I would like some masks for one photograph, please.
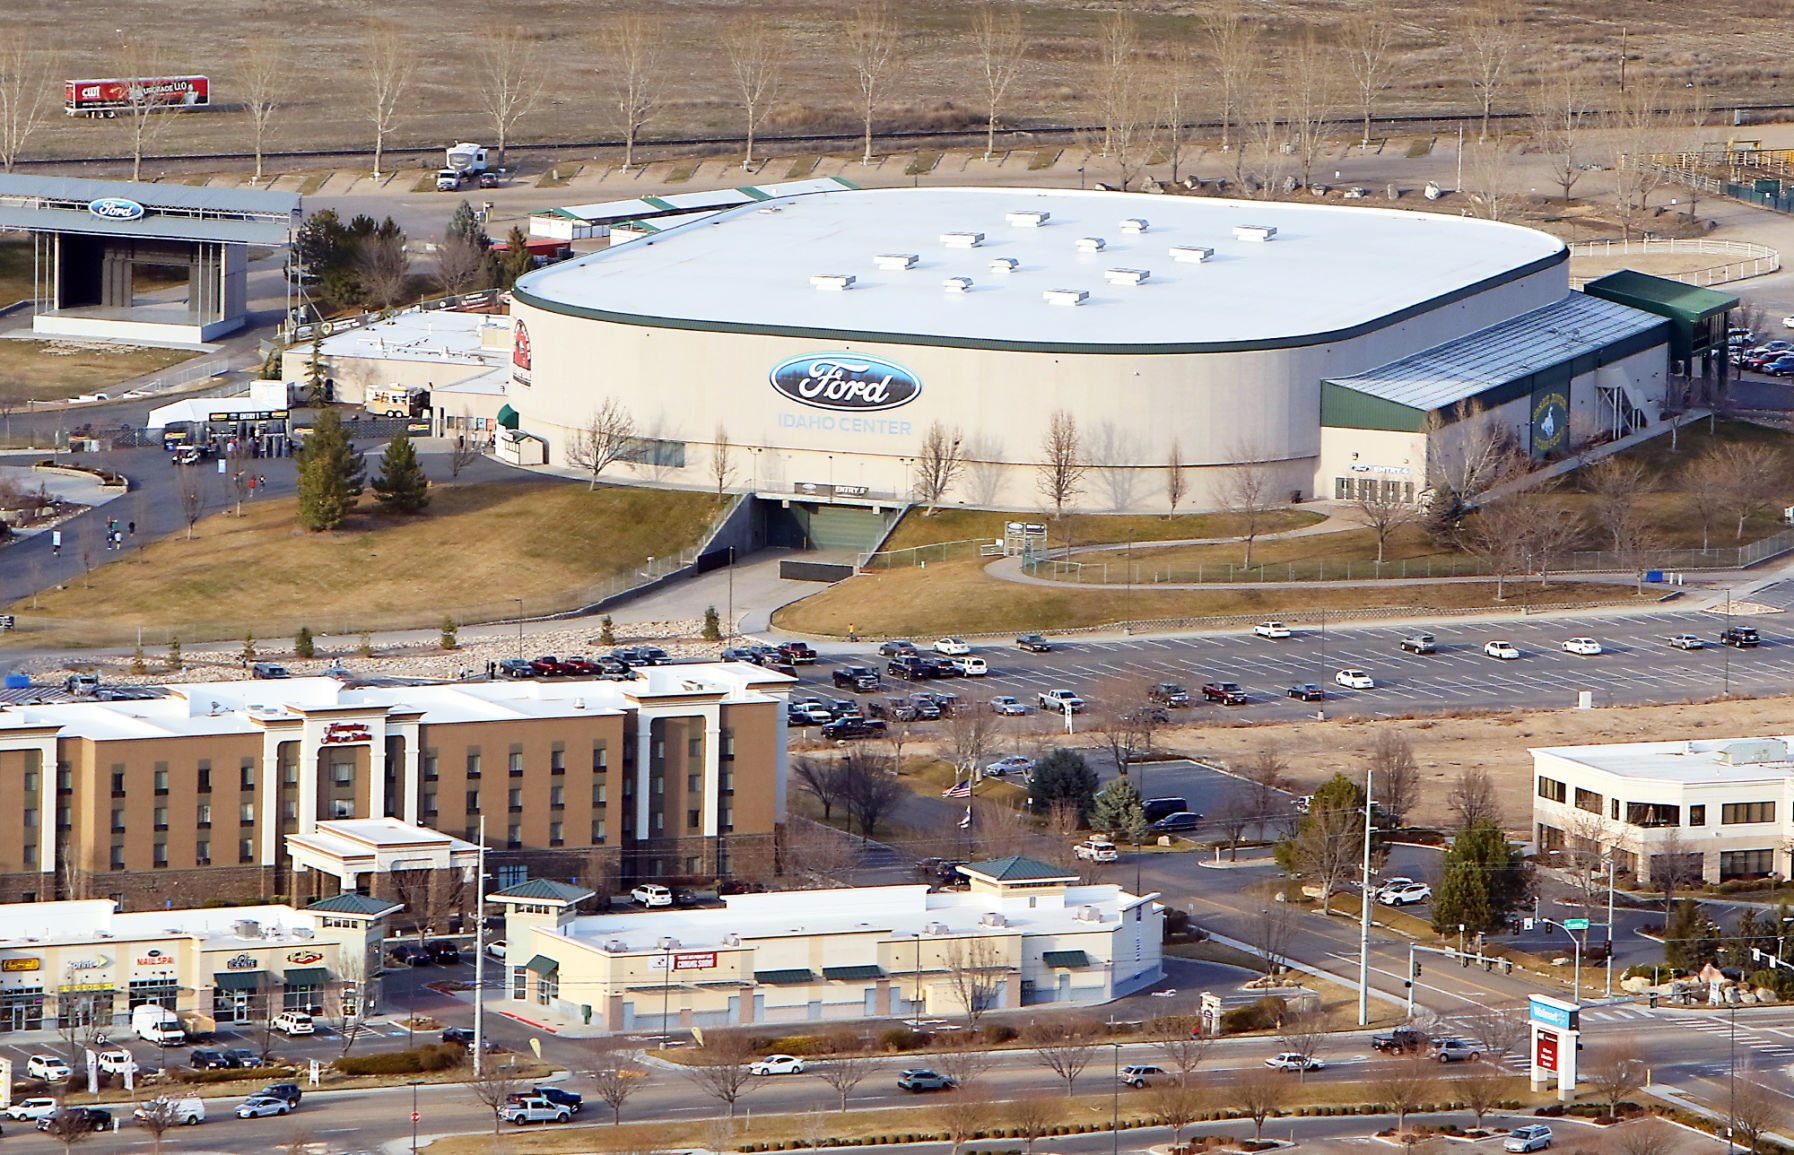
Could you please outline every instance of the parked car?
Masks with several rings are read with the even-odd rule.
[[[945,656],[953,657],[969,655],[972,649],[963,639],[955,637],[944,637],[936,640],[932,647],[935,653]]]
[[[112,1129],[113,1119],[111,1112],[102,1108],[82,1106],[64,1107],[58,1112],[38,1117],[36,1121],[36,1130],[47,1131],[57,1125],[57,1115],[66,1114],[84,1129],[94,1132],[100,1132]]]
[[[767,1076],[803,1073],[806,1068],[801,1058],[787,1054],[775,1054],[749,1064],[748,1069],[749,1074],[757,1076]]]
[[[1032,772],[1035,764],[1033,759],[1019,755],[1006,756],[986,765],[983,772],[988,777],[1004,777],[1011,774],[1026,776]]]
[[[1760,643],[1760,638],[1756,628],[1747,626],[1734,626],[1726,629],[1718,636],[1721,643],[1739,648],[1756,648]]]
[[[780,644],[777,649],[787,660],[794,664],[810,664],[817,661],[817,652],[805,641],[789,641]],[[666,664],[670,659],[666,661],[657,660],[657,655],[662,658],[666,656],[665,651],[657,647],[644,647],[652,665]]]
[[[123,1074],[128,1070],[135,1070],[137,1065],[134,1057],[129,1050],[122,1048],[105,1048],[96,1052],[95,1061],[99,1071],[110,1074]]]
[[[504,939],[489,942],[485,948],[488,955],[493,958],[502,961],[506,958],[507,945]]]
[[[1402,651],[1419,655],[1436,653],[1437,645],[1435,637],[1429,633],[1423,633],[1404,637],[1400,641],[1399,646]]]
[[[1186,799],[1182,797],[1165,796],[1146,799],[1143,803],[1143,818],[1149,824],[1169,815],[1188,811],[1190,807]]]
[[[1325,691],[1318,685],[1314,683],[1301,683],[1288,687],[1285,692],[1286,697],[1306,702],[1317,701],[1324,701],[1326,697]]]
[[[1124,1085],[1135,1088],[1143,1088],[1149,1086],[1152,1079],[1166,1073],[1160,1066],[1146,1064],[1124,1066],[1118,1075]]]
[[[177,1125],[198,1125],[206,1120],[206,1110],[204,1100],[196,1096],[175,1097],[157,1097],[134,1109],[133,1117],[139,1120],[152,1119],[157,1122],[169,1121]]]
[[[1076,714],[1084,712],[1085,702],[1070,689],[1053,689],[1037,693],[1037,706],[1044,711]]]
[[[1552,1132],[1550,1127],[1543,1125],[1531,1125],[1518,1128],[1512,1131],[1503,1142],[1503,1150],[1512,1153],[1525,1153],[1548,1149],[1552,1144]]]
[[[914,656],[919,652],[913,642],[894,639],[882,643],[878,650],[879,656],[890,657]]]
[[[1002,716],[1023,716],[1027,714],[1029,708],[1013,696],[1004,695],[991,698],[989,705],[993,713]]]
[[[26,1064],[26,1077],[52,1082],[64,1080],[70,1077],[71,1071],[69,1064],[58,1056],[38,1053],[29,1055]]]
[[[719,660],[726,663],[731,662],[743,662],[754,663],[756,656],[750,649],[739,647],[730,647],[722,650],[719,655]]]
[[[433,961],[426,950],[420,945],[413,943],[401,943],[391,948],[388,953],[392,963],[414,967],[428,965]]]
[[[1568,653],[1584,656],[1599,656],[1603,651],[1601,644],[1595,639],[1587,637],[1574,637],[1561,642],[1562,649]]]
[[[1324,1062],[1313,1056],[1295,1052],[1284,1052],[1265,1060],[1265,1065],[1275,1070],[1294,1072],[1303,1072],[1324,1069]]]
[[[195,1070],[228,1069],[231,1065],[222,1050],[206,1048],[191,1050],[188,1059],[188,1065]]]
[[[38,1120],[55,1114],[60,1108],[59,1100],[53,1097],[27,1097],[4,1109],[4,1113],[7,1117],[16,1120]]]
[[[897,1081],[899,1089],[913,1093],[950,1090],[957,1086],[956,1080],[948,1076],[926,1069],[906,1069],[899,1074]]]
[[[542,655],[532,660],[530,664],[537,677],[547,677],[562,676],[573,672],[560,659],[552,655]]]
[[[252,665],[252,678],[262,680],[288,679],[292,674],[279,664],[258,662]]]
[[[1266,621],[1255,625],[1252,631],[1255,636],[1266,639],[1281,640],[1292,637],[1292,631],[1283,623],[1279,621]]]
[[[1360,669],[1352,668],[1347,668],[1339,671],[1335,674],[1334,681],[1339,685],[1346,688],[1367,690],[1376,688],[1374,680],[1367,672]]]
[[[959,706],[959,700],[957,695],[949,691],[939,690],[918,692],[910,696],[915,700],[927,700],[932,702],[942,717],[950,717],[957,713]]]
[[[1692,634],[1680,634],[1671,636],[1667,640],[1671,647],[1687,651],[1700,650],[1704,648],[1704,644],[1700,638]]]
[[[1431,885],[1421,882],[1409,882],[1404,885],[1396,886],[1387,886],[1377,894],[1377,901],[1384,905],[1393,906],[1402,906],[1428,902],[1432,897]]]
[[[1512,642],[1497,639],[1486,642],[1483,648],[1485,656],[1501,660],[1516,660],[1521,656],[1518,648]]]
[[[242,1119],[272,1116],[283,1116],[293,1111],[293,1105],[279,1098],[258,1094],[248,1098],[235,1109],[236,1116]]]
[[[869,692],[879,690],[881,683],[878,673],[870,667],[856,664],[839,667],[832,672],[832,681],[834,686],[856,692]]]
[[[250,1048],[230,1048],[223,1051],[229,1067],[236,1069],[254,1069],[263,1066],[263,1060],[260,1052]]]
[[[886,724],[881,720],[847,716],[838,719],[822,727],[820,733],[823,738],[830,740],[845,740],[882,737],[886,731]]]
[[[536,673],[534,666],[527,660],[516,658],[507,658],[499,661],[496,668],[497,674],[501,677],[513,679],[517,679],[534,677]]]
[[[836,713],[828,704],[818,699],[810,699],[792,703],[788,708],[788,713],[793,721],[806,725],[824,725],[835,719]]]
[[[1018,648],[1025,651],[1035,653],[1043,653],[1052,652],[1054,648],[1052,643],[1039,634],[1025,634],[1017,638],[1015,643]]]
[[[645,659],[645,664],[653,666],[669,665],[672,661],[670,654],[662,647],[648,645],[637,648]],[[793,662],[807,660],[794,655],[798,652],[809,651],[808,661],[815,661],[815,652],[803,643],[787,643],[779,648],[784,652],[789,647],[800,647],[801,649],[786,653],[787,658]]]
[[[277,1015],[270,1026],[273,1030],[289,1037],[312,1035],[316,1033],[316,1028],[312,1015],[302,1012],[288,1011]]]
[[[977,677],[988,676],[989,668],[985,659],[974,656],[961,656],[954,659],[948,664],[962,676],[969,677]]]
[[[1148,689],[1148,700],[1167,707],[1185,707],[1191,705],[1192,700],[1189,692],[1177,683],[1158,683]]]
[[[630,891],[631,900],[646,908],[669,907],[673,905],[672,891],[666,886],[650,883],[637,886]]]
[[[1243,705],[1248,703],[1249,699],[1245,691],[1236,683],[1227,681],[1209,683],[1202,686],[1201,691],[1205,700],[1217,702],[1224,705]]]
[[[1091,838],[1077,844],[1074,848],[1074,856],[1080,860],[1101,863],[1116,862],[1118,857],[1115,844],[1105,839]]]
[[[1196,829],[1201,825],[1204,815],[1187,810],[1167,815],[1149,824],[1149,831],[1158,834],[1174,833]]]
[[[936,664],[916,654],[912,656],[894,658],[887,663],[886,673],[893,677],[909,681],[918,681],[927,680],[938,676]]]

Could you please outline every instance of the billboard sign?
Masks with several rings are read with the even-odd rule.
[[[527,327],[523,320],[519,319],[514,322],[513,366],[512,377],[517,383],[528,386],[531,382],[532,368],[532,355],[530,335]]]
[[[121,110],[147,105],[182,107],[204,107],[210,104],[209,78],[202,76],[117,78],[68,81],[65,85],[65,111],[70,115]]]
[[[1550,389],[1534,394],[1531,421],[1532,454],[1536,457],[1548,456],[1567,447],[1570,433],[1569,424],[1568,399],[1564,390]]]
[[[780,361],[768,374],[771,386],[788,399],[817,408],[840,411],[874,411],[892,409],[906,404],[918,397],[922,388],[918,375],[893,361],[870,355],[841,352],[806,355]]]

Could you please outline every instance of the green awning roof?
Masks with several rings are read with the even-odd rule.
[[[842,981],[871,980],[885,977],[885,972],[878,965],[856,965],[854,966],[823,967],[823,975],[825,979]]]
[[[537,954],[526,963],[526,969],[540,976],[545,977],[552,974],[558,970],[558,962],[542,954]]]
[[[1045,951],[1042,955],[1043,963],[1049,967],[1073,969],[1085,968],[1092,964],[1085,950],[1064,950],[1062,951]]]
[[[320,987],[326,985],[329,979],[329,970],[324,967],[309,967],[307,968],[289,968],[284,971],[284,983],[287,988],[304,987]]]
[[[258,970],[252,971],[232,971],[214,973],[215,987],[225,990],[258,990],[268,983],[268,972]]]
[[[1657,314],[1694,322],[1738,307],[1739,299],[1734,295],[1628,269],[1623,269],[1588,282],[1582,289],[1585,293]]]
[[[816,981],[814,972],[808,968],[754,971],[755,982],[768,985],[801,985]]]
[[[501,407],[497,414],[496,418],[498,425],[506,429],[515,430],[519,428],[520,418],[517,412],[507,403]]]

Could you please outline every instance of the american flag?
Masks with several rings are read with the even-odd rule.
[[[943,797],[956,798],[970,798],[972,790],[971,780],[963,780],[943,792]]]

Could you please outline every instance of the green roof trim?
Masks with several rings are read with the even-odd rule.
[[[796,968],[792,969],[779,969],[754,972],[755,981],[760,984],[782,986],[803,985],[817,981],[814,972],[808,968]]]
[[[751,198],[755,201],[764,201],[775,199],[775,194],[768,193],[759,187],[745,186],[735,190]]]
[[[1320,388],[1320,425],[1327,427],[1416,433],[1424,430],[1427,415],[1420,410],[1383,398],[1373,396],[1330,381],[1322,381]]]
[[[985,862],[963,865],[958,868],[960,873],[1002,882],[1058,881],[1076,882],[1078,876],[1037,860],[1021,856],[1011,856]]]
[[[558,962],[545,955],[537,954],[525,964],[525,968],[539,976],[546,977],[558,971]]]
[[[828,981],[856,981],[873,980],[885,977],[885,971],[878,965],[853,965],[851,966],[823,967],[823,977]]]
[[[502,405],[496,416],[496,420],[499,426],[511,430],[517,430],[520,425],[520,417],[515,409],[507,403]]]
[[[404,909],[402,904],[376,899],[351,892],[345,892],[316,902],[304,908],[307,912],[346,915],[375,919]]]
[[[647,196],[641,198],[643,202],[663,211],[675,212],[682,211],[680,207],[665,199],[657,196]]]
[[[1628,269],[1623,269],[1586,283],[1582,291],[1593,296],[1692,323],[1737,308],[1740,302],[1736,296]]]
[[[1087,953],[1082,950],[1062,950],[1060,951],[1045,951],[1042,955],[1043,962],[1046,966],[1055,968],[1076,969],[1086,968],[1092,965]]]
[[[588,888],[558,882],[548,879],[531,879],[488,895],[488,899],[497,901],[516,900],[528,900],[554,902],[570,905],[594,896],[595,892]]]
[[[218,989],[236,991],[252,991],[262,989],[269,977],[267,971],[255,970],[253,971],[237,971],[219,972],[214,974],[215,985]]]
[[[310,967],[306,968],[288,968],[283,973],[284,985],[289,989],[297,987],[321,987],[329,981],[329,970],[324,967]]]

